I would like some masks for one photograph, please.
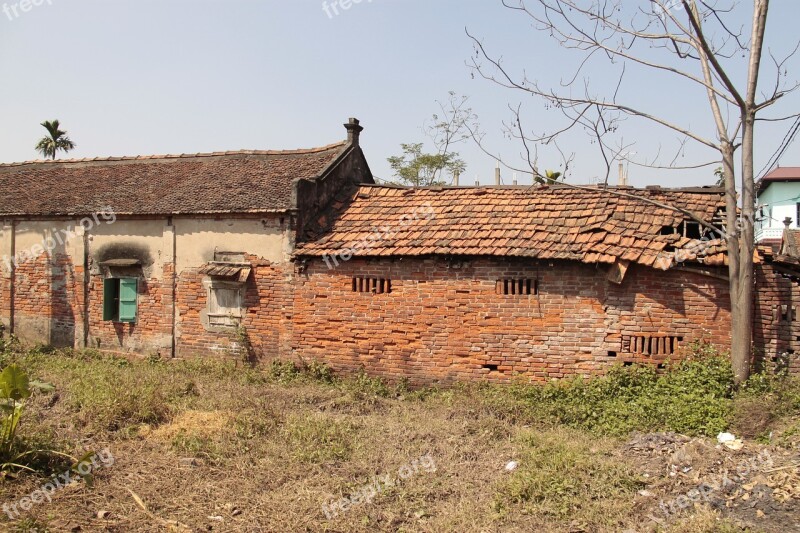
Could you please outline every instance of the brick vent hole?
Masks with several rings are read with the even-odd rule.
[[[516,295],[520,296],[531,295],[538,295],[539,293],[538,280],[527,278],[512,279],[508,278],[506,279],[498,280],[498,292],[504,295]]]
[[[390,279],[382,278],[360,277],[352,277],[352,292],[364,293],[383,294],[392,292],[391,281]]]

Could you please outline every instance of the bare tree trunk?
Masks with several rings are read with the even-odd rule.
[[[721,147],[725,187],[726,209],[726,228],[729,266],[729,284],[731,308],[731,358],[734,375],[737,383],[744,381],[748,377],[752,328],[752,307],[748,305],[742,305],[742,299],[753,292],[745,289],[746,281],[743,274],[746,268],[743,256],[746,243],[741,241],[746,238],[740,231],[741,222],[738,213],[738,197],[736,189],[736,182],[734,160],[734,148],[730,142],[724,141]],[[751,309],[750,313],[746,313],[746,309]],[[750,266],[752,270],[752,256]]]
[[[747,380],[750,374],[752,359],[752,339],[754,296],[754,261],[755,241],[754,234],[755,188],[753,155],[754,141],[754,131],[758,107],[756,103],[757,90],[769,4],[769,0],[755,0],[754,7],[747,89],[741,112],[742,135],[741,158],[742,165],[741,212],[735,232],[739,237],[738,246],[732,250],[739,257],[735,280],[730,286],[737,289],[731,295],[732,307],[732,341],[731,358],[736,383],[740,384]],[[734,272],[730,271],[732,281]]]
[[[737,264],[735,270],[731,262],[732,339],[731,353],[732,365],[736,383],[740,384],[748,379],[750,373],[752,360],[752,341],[754,285],[754,223],[755,197],[753,155],[755,112],[747,110],[742,118],[742,195],[741,216],[737,216],[736,226],[728,229],[729,233],[733,232],[737,235],[736,248],[729,239],[729,257],[737,256]]]
[[[754,130],[757,115],[800,87],[800,83],[786,84],[786,63],[800,48],[800,44],[781,60],[770,54],[775,68],[775,89],[757,99],[769,4],[769,0],[753,0],[742,5],[753,5],[750,40],[730,28],[721,18],[733,10],[706,0],[646,0],[653,13],[641,6],[628,22],[621,20],[630,2],[624,0],[503,0],[503,6],[527,16],[539,30],[546,31],[560,46],[587,54],[586,58],[559,88],[543,87],[524,73],[517,77],[504,67],[501,57],[489,55],[482,41],[472,36],[477,58],[471,65],[480,75],[504,87],[539,97],[566,116],[567,126],[552,132],[525,136],[516,108],[515,133],[529,154],[528,143],[548,145],[565,132],[580,128],[589,130],[608,164],[604,149],[611,146],[604,138],[617,130],[620,117],[633,117],[649,121],[719,153],[722,159],[727,214],[724,232],[728,250],[731,317],[731,362],[737,385],[747,380],[751,371],[754,305],[754,267],[755,175],[753,165]],[[701,134],[697,130],[617,100],[625,72],[624,65],[637,65],[699,85],[706,91],[717,132],[716,138]],[[622,62],[623,66],[615,92],[599,98],[590,89],[584,68],[595,51],[600,57]],[[740,71],[731,62],[748,57],[746,87],[736,84]],[[741,169],[737,169],[734,159],[737,149],[741,149]],[[662,60],[650,54],[659,49],[669,52]],[[586,117],[592,109],[598,116],[597,122]],[[620,146],[616,159],[627,149],[619,138]],[[741,188],[737,187],[737,170],[741,171]],[[764,120],[778,121],[782,118],[772,117]],[[584,86],[574,91],[582,81]]]

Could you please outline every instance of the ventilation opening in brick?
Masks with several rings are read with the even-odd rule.
[[[617,357],[617,355],[618,355],[616,351],[608,351],[608,357]]]
[[[797,317],[797,310],[795,306],[781,305],[781,320],[787,322],[791,322],[796,321]]]
[[[527,278],[520,278],[518,279],[502,279],[497,282],[498,293],[505,295],[538,295],[538,280]]]
[[[391,293],[391,280],[383,278],[359,277],[353,277],[352,282],[352,291],[362,293],[371,293],[376,294]]]
[[[627,353],[655,356],[673,355],[678,349],[683,339],[682,337],[665,335],[635,335],[623,337],[623,351]]]
[[[494,372],[499,371],[499,365],[495,364],[484,364],[483,367],[484,369],[488,369],[490,372]]]

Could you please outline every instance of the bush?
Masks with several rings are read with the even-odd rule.
[[[269,366],[268,373],[272,380],[281,383],[289,383],[296,380],[301,376],[301,373],[293,361],[273,360]]]
[[[557,423],[608,435],[624,435],[634,431],[670,430],[691,435],[714,435],[727,429],[731,416],[734,393],[734,382],[729,358],[720,355],[704,353],[675,363],[659,374],[653,366],[615,366],[604,376],[591,379],[576,378],[542,385],[512,386],[509,391],[513,398],[502,398],[494,388],[490,402],[510,410],[517,419],[521,413],[530,418]]]
[[[335,379],[332,369],[322,362],[313,359],[309,361],[303,361],[300,369],[302,373],[313,380],[325,383],[333,383]]]
[[[362,371],[355,375],[348,377],[341,381],[341,386],[344,390],[353,394],[356,399],[364,399],[372,397],[387,397],[391,395],[391,390],[382,379],[375,377],[371,377]]]

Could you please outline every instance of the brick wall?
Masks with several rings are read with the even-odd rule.
[[[88,289],[89,347],[103,350],[138,353],[144,355],[159,354],[166,357],[171,356],[172,315],[171,294],[171,265],[164,265],[164,277],[159,279],[153,278],[139,278],[137,290],[137,323],[120,323],[103,320],[103,276],[95,274],[91,276]]]
[[[800,305],[800,288],[797,282],[781,275],[771,263],[762,263],[756,266],[755,278],[756,282],[756,297],[754,303],[754,321],[753,338],[757,363],[775,363],[780,367],[788,368],[791,372],[800,374]]]
[[[484,259],[451,263],[441,259],[413,260],[351,260],[330,271],[322,261],[311,261],[306,268],[275,264],[250,256],[253,271],[245,286],[243,323],[257,358],[291,357],[319,359],[342,371],[362,369],[391,378],[409,377],[415,383],[477,379],[503,382],[516,372],[538,379],[602,372],[615,362],[664,362],[675,345],[684,346],[696,339],[705,339],[725,349],[731,340],[727,281],[718,278],[674,270],[665,272],[633,266],[621,286],[606,281],[606,268],[570,262],[536,263]],[[31,333],[54,344],[81,346],[84,333],[84,270],[71,264],[67,255],[58,253],[51,258],[44,255],[20,264],[15,274],[15,319],[17,334]],[[102,321],[102,275],[92,274],[88,288],[89,345],[103,350],[171,354],[173,264],[166,263],[160,279],[140,280],[137,324],[121,324]],[[800,373],[800,287],[767,263],[757,265],[754,335],[755,354]],[[200,319],[208,304],[202,275],[190,268],[177,279],[176,347],[178,356],[242,356],[232,330],[209,330]],[[353,293],[353,276],[391,279],[391,294]],[[532,295],[503,295],[502,279],[530,279]],[[11,283],[4,278],[0,302],[7,317]]]
[[[242,322],[253,351],[251,355],[260,360],[290,356],[292,267],[282,267],[254,257],[249,257],[253,270],[244,287],[244,313]],[[178,329],[177,352],[178,356],[203,356],[244,357],[236,333],[230,329],[209,328],[204,325],[202,314],[207,310],[208,302],[207,290],[203,284],[204,276],[198,273],[198,269],[189,269],[181,274],[177,288]]]
[[[10,324],[11,312],[11,301],[12,279],[10,270],[4,266],[0,268],[0,330],[4,335]]]
[[[359,369],[393,378],[406,377],[417,383],[476,379],[505,381],[515,372],[538,380],[600,372],[616,362],[664,362],[667,343],[683,346],[696,339],[706,339],[725,348],[730,342],[730,319],[727,281],[681,270],[665,272],[633,266],[620,287],[605,280],[607,269],[573,262],[536,263],[484,259],[450,264],[440,259],[415,260],[352,260],[330,271],[322,261],[313,261],[298,278],[295,287],[293,347],[296,356],[320,359],[341,370],[352,371]],[[355,293],[352,288],[353,275],[391,279],[391,294]],[[503,295],[496,281],[507,278],[537,280],[538,295]],[[648,349],[631,350],[638,338]]]
[[[50,256],[44,253],[33,259],[24,260],[16,267],[14,281],[14,310],[15,332],[23,339],[33,339],[37,342],[57,346],[73,346],[83,338],[83,269],[72,265],[68,255],[61,253],[54,253]],[[8,295],[8,287],[3,291]]]

